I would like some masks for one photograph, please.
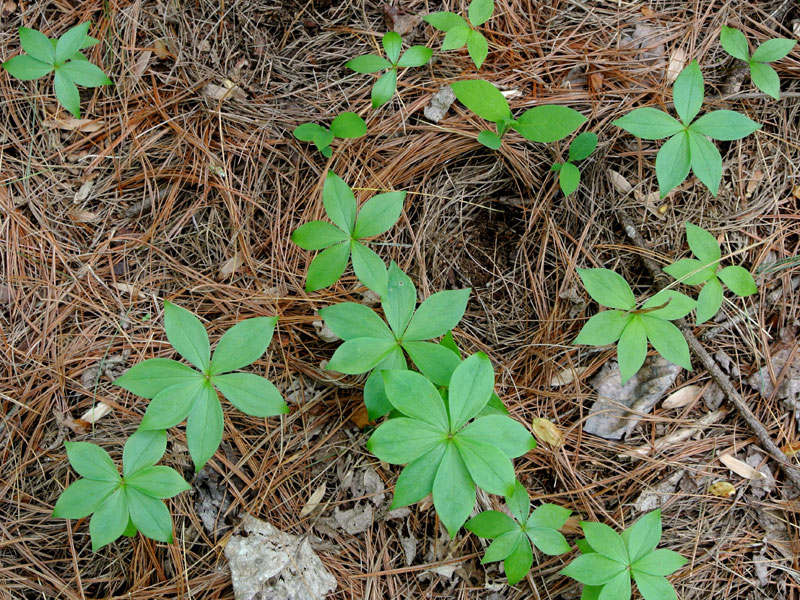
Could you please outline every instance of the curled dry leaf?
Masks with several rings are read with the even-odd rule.
[[[670,409],[683,407],[701,398],[704,388],[698,385],[690,385],[679,389],[668,396],[661,406],[666,409]]]
[[[95,221],[99,216],[95,213],[84,210],[74,210],[70,212],[70,215],[74,221],[81,223],[87,223]]]
[[[235,253],[234,256],[227,260],[220,268],[218,275],[218,280],[223,280],[228,278],[234,274],[243,264],[244,262],[239,253]]]
[[[93,424],[112,411],[112,407],[102,402],[98,402],[93,408],[83,414],[78,420],[80,422],[84,422],[89,425]]]
[[[44,126],[51,129],[56,128],[68,131],[78,131],[86,133],[91,133],[99,131],[105,128],[105,123],[101,120],[66,118],[53,117],[42,122]]]
[[[719,457],[720,461],[733,472],[746,479],[757,480],[766,479],[765,475],[753,467],[729,454],[724,454]]]
[[[585,372],[587,371],[588,367],[567,367],[552,377],[549,383],[550,387],[558,387],[570,384],[581,376]]]
[[[726,481],[719,481],[711,484],[708,489],[709,494],[714,496],[726,498],[735,495],[736,491],[735,487],[730,483]]]
[[[531,423],[534,435],[538,441],[546,443],[553,448],[561,447],[563,441],[563,432],[554,424],[550,420],[543,418],[534,418]]]
[[[666,77],[667,83],[671,85],[677,78],[680,73],[685,67],[688,61],[688,55],[684,49],[677,48],[672,54],[668,63]]]
[[[310,496],[308,501],[301,511],[299,516],[302,518],[308,515],[318,507],[325,495],[327,488],[326,482],[324,480],[314,491]]]
[[[629,193],[633,190],[633,186],[629,182],[623,175],[616,171],[609,169],[607,172],[610,183],[618,193],[625,195]]]
[[[135,286],[124,283],[116,282],[112,282],[110,285],[115,288],[122,292],[127,293],[131,295],[137,295],[141,299],[145,299],[148,297],[143,293],[137,291]]]
[[[207,84],[203,89],[203,93],[207,96],[218,101],[222,101],[234,98],[241,100],[245,100],[247,97],[244,91],[238,86],[229,80],[225,79],[222,86],[211,84]]]
[[[559,530],[562,534],[569,535],[582,535],[583,533],[580,523],[583,519],[580,515],[573,515],[568,518],[564,524]]]
[[[94,185],[94,180],[89,180],[84,182],[74,196],[74,203],[78,204],[83,202],[88,199],[90,195]]]

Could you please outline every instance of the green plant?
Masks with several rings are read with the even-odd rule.
[[[367,131],[367,125],[359,115],[351,112],[343,112],[333,119],[330,129],[311,122],[301,124],[294,129],[293,134],[299,141],[313,142],[319,151],[326,157],[330,157],[332,153],[330,146],[334,138],[351,139],[362,137]]]
[[[706,187],[716,196],[722,176],[722,159],[716,147],[708,138],[727,141],[740,139],[758,130],[761,126],[738,112],[727,110],[719,110],[707,113],[695,120],[704,100],[704,81],[696,59],[680,73],[673,86],[672,93],[674,105],[680,121],[663,111],[647,107],[636,109],[611,123],[642,139],[653,140],[669,138],[657,153],[655,167],[661,198],[685,180],[691,170]]]
[[[180,475],[170,467],[153,465],[162,458],[166,448],[166,431],[137,431],[126,441],[123,451],[123,472],[122,477],[107,452],[98,446],[87,442],[66,442],[65,446],[70,464],[82,478],[74,482],[60,495],[52,514],[55,518],[81,519],[93,513],[89,526],[92,550],[96,551],[124,535],[131,537],[139,531],[148,538],[167,543],[172,543],[172,519],[163,499],[172,497],[191,488]]]
[[[80,118],[80,97],[76,84],[86,87],[96,87],[113,83],[99,67],[89,62],[85,55],[79,51],[100,42],[87,34],[91,23],[85,22],[72,28],[57,39],[50,39],[39,31],[23,27],[19,28],[19,37],[21,45],[27,54],[14,57],[2,63],[2,67],[19,80],[31,80],[41,78],[54,71],[54,87],[56,96],[61,105],[76,118]]]
[[[471,0],[468,10],[468,16],[469,22],[459,15],[445,11],[432,13],[422,18],[436,29],[446,33],[441,50],[445,51],[458,49],[466,45],[469,54],[475,66],[479,69],[488,55],[488,43],[486,39],[476,28],[486,22],[492,17],[494,10],[494,0]]]
[[[421,374],[403,370],[388,370],[383,372],[386,393],[393,408],[402,415],[380,425],[369,439],[367,447],[379,459],[392,464],[406,464],[396,483],[392,508],[400,507],[416,502],[431,493],[436,512],[452,538],[466,521],[475,504],[477,486],[490,493],[501,495],[512,495],[516,482],[511,459],[520,456],[535,447],[535,441],[525,427],[507,416],[493,415],[479,417],[467,425],[487,404],[494,388],[494,374],[489,358],[478,352],[460,363],[452,373],[447,404],[433,384]]]
[[[405,351],[423,375],[439,386],[447,386],[454,370],[460,362],[458,355],[446,346],[424,341],[444,335],[459,322],[465,311],[470,289],[439,291],[423,301],[416,310],[417,293],[412,281],[393,261],[388,269],[388,282],[386,294],[380,298],[386,322],[371,309],[361,304],[342,303],[327,307],[319,311],[325,323],[344,343],[340,345],[327,365],[327,369],[347,374],[358,374],[373,371],[365,382],[364,399],[370,418],[374,419],[392,410],[390,400],[386,397],[380,371],[406,369]]]
[[[514,493],[506,498],[506,503],[514,519],[504,513],[492,510],[481,512],[466,523],[465,528],[483,538],[495,538],[485,551],[482,564],[502,560],[509,585],[513,585],[520,581],[530,570],[533,560],[531,543],[546,555],[559,555],[570,551],[570,547],[563,535],[558,530],[566,523],[571,511],[553,504],[542,504],[530,513],[530,501],[527,490],[517,481],[515,485]]]
[[[583,132],[576,137],[570,144],[568,154],[568,158],[566,162],[562,164],[557,162],[552,165],[551,170],[558,172],[559,184],[561,189],[565,196],[569,195],[576,190],[580,182],[580,171],[572,162],[583,160],[589,156],[595,149],[598,141],[597,135],[591,132]]]
[[[591,269],[576,269],[589,295],[600,304],[615,310],[603,311],[591,317],[579,333],[573,344],[605,345],[617,342],[618,363],[623,384],[639,370],[646,357],[648,340],[664,358],[691,371],[691,364],[688,345],[680,330],[669,321],[684,317],[697,305],[696,301],[674,290],[665,289],[652,296],[640,309],[636,309],[636,300],[630,287],[623,277],[608,269],[595,268]]]
[[[688,245],[697,259],[680,259],[663,270],[676,279],[687,285],[703,285],[697,299],[696,313],[698,326],[715,316],[721,307],[723,296],[722,280],[733,293],[741,297],[757,293],[756,284],[750,272],[740,266],[734,265],[719,269],[719,262],[721,258],[721,250],[717,241],[709,232],[688,222],[685,225]]]
[[[144,398],[151,399],[140,426],[144,431],[169,429],[186,419],[187,446],[198,472],[213,455],[221,442],[223,430],[223,412],[216,390],[220,391],[237,409],[251,416],[264,417],[290,412],[277,388],[265,378],[251,373],[230,373],[256,361],[265,351],[272,337],[277,317],[256,317],[239,322],[227,331],[218,342],[212,359],[209,340],[204,327],[197,317],[187,310],[164,301],[165,329],[168,341],[180,355],[200,370],[196,370],[174,360],[159,358],[148,359],[134,366],[113,382],[117,385]]]
[[[780,99],[780,80],[776,71],[766,63],[778,61],[783,58],[797,45],[795,40],[780,38],[764,41],[751,56],[747,39],[742,32],[734,28],[723,26],[720,35],[720,43],[727,53],[736,58],[745,61],[748,65],[753,84],[759,89],[776,100]]]
[[[411,46],[401,57],[402,43],[402,37],[395,32],[387,32],[382,39],[382,45],[386,54],[387,58],[374,54],[363,55],[347,62],[345,66],[356,72],[366,74],[387,71],[379,77],[373,86],[371,95],[373,108],[378,108],[390,100],[396,91],[398,68],[418,67],[427,63],[431,58],[433,51],[425,46]]]
[[[355,274],[366,287],[383,297],[386,293],[387,273],[385,265],[378,255],[365,244],[362,240],[382,234],[395,224],[402,211],[406,192],[390,192],[379,194],[367,201],[358,212],[354,194],[348,185],[331,170],[326,177],[322,194],[323,208],[333,224],[321,221],[313,221],[300,226],[291,236],[292,241],[305,250],[324,250],[316,255],[309,266],[306,282],[306,291],[315,291],[331,285],[337,281],[344,272],[351,257]]]
[[[676,600],[675,590],[665,577],[682,567],[688,561],[679,554],[667,549],[656,549],[662,535],[660,510],[655,510],[643,516],[620,535],[603,523],[581,522],[586,539],[577,542],[582,554],[565,567],[561,572],[585,585],[581,600],[629,600],[631,596],[631,577],[635,582],[644,600]]]
[[[536,106],[523,112],[518,119],[514,119],[509,105],[505,97],[492,83],[482,80],[466,80],[452,83],[451,88],[459,101],[481,118],[496,123],[496,133],[488,130],[481,131],[477,138],[480,143],[492,149],[498,149],[501,145],[503,136],[509,129],[513,129],[532,142],[549,143],[562,139],[573,132],[588,119],[571,108],[555,105]]]

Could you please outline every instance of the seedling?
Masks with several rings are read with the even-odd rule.
[[[740,266],[734,265],[719,269],[719,262],[721,258],[721,249],[715,237],[702,228],[687,222],[685,223],[688,245],[697,259],[681,259],[664,268],[665,272],[687,285],[703,285],[698,297],[696,309],[697,325],[704,323],[715,316],[721,307],[723,296],[722,281],[735,294],[741,297],[751,295],[757,292],[756,284],[750,272]]]
[[[580,171],[572,162],[583,160],[589,156],[595,149],[598,141],[597,135],[591,132],[583,132],[576,137],[571,143],[569,147],[568,160],[564,163],[554,163],[550,170],[558,172],[559,184],[561,189],[566,197],[576,190],[580,182]]]
[[[176,471],[166,466],[154,466],[162,457],[166,448],[166,431],[137,431],[126,441],[123,451],[123,476],[118,470],[108,453],[97,445],[85,442],[65,442],[69,463],[82,478],[72,483],[59,497],[52,514],[56,518],[81,519],[93,513],[89,526],[92,548],[94,552],[124,535],[131,537],[139,531],[148,538],[167,543],[173,543],[171,514],[162,499],[170,498],[191,488]]]
[[[390,100],[396,91],[398,68],[418,67],[427,63],[431,58],[433,51],[425,46],[411,46],[401,57],[402,43],[402,37],[395,32],[387,32],[382,39],[382,45],[386,54],[387,58],[374,54],[363,55],[347,62],[345,66],[356,72],[366,74],[387,71],[379,77],[373,86],[371,96],[373,108],[378,108]]]
[[[742,32],[734,28],[723,26],[720,35],[720,43],[728,54],[747,63],[753,84],[759,89],[776,100],[780,99],[780,80],[776,71],[766,63],[778,61],[783,58],[797,45],[795,40],[780,38],[765,41],[750,55],[748,40]]]
[[[515,485],[514,493],[505,499],[514,519],[502,512],[492,510],[481,512],[465,524],[465,528],[482,538],[495,538],[484,553],[482,564],[502,560],[509,585],[517,584],[530,570],[533,560],[531,543],[546,555],[559,555],[570,551],[570,547],[563,535],[558,530],[566,523],[571,511],[553,504],[542,504],[530,513],[530,500],[527,491],[518,480]]]
[[[722,159],[716,147],[708,138],[727,141],[740,139],[759,129],[761,125],[734,111],[719,110],[708,113],[695,120],[702,106],[704,97],[704,81],[696,59],[680,73],[673,86],[672,93],[674,105],[680,121],[660,110],[646,107],[636,109],[612,123],[638,137],[649,140],[669,138],[657,153],[655,167],[661,198],[685,180],[691,170],[713,195],[717,195],[722,173]]]
[[[581,522],[586,539],[577,542],[582,554],[560,572],[584,584],[581,600],[631,600],[631,577],[635,582],[644,600],[676,600],[677,596],[672,586],[665,577],[682,567],[688,561],[676,552],[666,549],[656,549],[662,535],[660,510],[655,510],[643,516],[620,535],[603,523]]]
[[[86,22],[72,28],[58,39],[50,39],[39,31],[23,27],[18,29],[21,46],[27,54],[14,57],[3,63],[2,67],[19,80],[34,80],[54,72],[54,87],[56,96],[61,105],[76,118],[80,118],[80,97],[76,84],[86,87],[96,87],[113,83],[99,67],[89,62],[87,57],[80,51],[100,42],[87,34],[90,23]]]
[[[588,119],[571,108],[555,105],[538,106],[527,110],[520,115],[519,119],[514,120],[510,107],[504,95],[492,83],[482,80],[466,80],[452,83],[451,88],[459,101],[481,118],[494,122],[496,126],[496,132],[488,131],[481,131],[477,138],[480,143],[492,149],[497,149],[501,146],[503,135],[510,129],[514,129],[527,139],[534,142],[547,143],[559,140],[572,133]]]
[[[607,269],[594,268],[590,269],[576,269],[589,295],[601,305],[614,309],[601,312],[591,317],[574,340],[573,344],[607,345],[617,342],[617,350],[621,379],[623,384],[640,369],[646,357],[648,340],[665,359],[691,371],[691,364],[688,345],[680,330],[669,321],[684,317],[697,305],[696,301],[674,290],[662,290],[645,302],[641,309],[636,309],[636,301],[630,286],[619,274]]]
[[[459,49],[466,45],[469,54],[475,66],[479,69],[488,55],[488,43],[486,39],[476,28],[486,22],[492,17],[494,10],[494,0],[471,0],[468,10],[468,21],[454,13],[445,11],[432,13],[422,18],[436,29],[446,33],[441,50],[445,51]]]
[[[289,412],[277,388],[265,378],[251,373],[230,373],[256,361],[265,351],[272,337],[277,317],[260,317],[247,319],[236,324],[224,334],[218,343],[212,359],[209,340],[201,321],[190,312],[169,302],[164,302],[166,336],[169,342],[180,355],[200,370],[198,371],[174,360],[159,358],[148,359],[134,366],[113,382],[141,397],[151,399],[139,428],[144,431],[163,430],[177,425],[186,418],[187,445],[197,471],[214,455],[221,441],[223,430],[223,412],[217,393],[217,389],[239,410],[251,416],[266,417]]]
[[[478,352],[465,360],[453,371],[447,405],[433,383],[421,374],[403,370],[383,371],[386,392],[392,407],[402,415],[380,425],[368,441],[367,448],[380,459],[391,464],[408,464],[397,479],[392,507],[397,508],[414,503],[431,493],[437,514],[452,538],[468,518],[475,504],[477,486],[491,494],[512,495],[515,485],[515,476],[511,459],[520,456],[535,447],[535,441],[525,427],[507,416],[493,415],[480,417],[467,425],[487,404],[494,388],[494,374],[489,358]]]
[[[391,411],[391,405],[384,391],[380,371],[406,369],[405,351],[422,374],[438,386],[447,386],[454,370],[460,362],[459,358],[449,347],[425,341],[445,334],[459,322],[465,311],[470,289],[439,291],[423,301],[416,310],[417,293],[412,281],[393,261],[388,271],[387,293],[380,299],[387,323],[372,310],[362,304],[342,303],[322,309],[320,313],[325,323],[344,343],[340,345],[327,365],[327,369],[347,374],[359,374],[374,370],[365,382],[364,399],[371,420]]]
[[[321,221],[312,221],[301,226],[290,236],[293,242],[305,250],[323,250],[312,259],[306,278],[306,292],[315,291],[331,285],[339,279],[346,269],[351,256],[355,274],[366,287],[382,297],[386,294],[387,270],[381,258],[363,242],[367,238],[375,237],[385,232],[396,223],[402,211],[406,192],[390,192],[379,194],[369,200],[357,211],[355,196],[349,186],[339,177],[331,171],[324,182],[322,197],[324,210],[333,224]]]
[[[362,137],[367,131],[367,125],[359,115],[351,112],[344,112],[334,118],[329,129],[315,123],[303,123],[294,129],[293,134],[299,141],[313,142],[319,151],[326,157],[330,157],[332,153],[330,146],[334,138],[351,139]]]

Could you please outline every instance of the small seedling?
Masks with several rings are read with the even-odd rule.
[[[569,147],[568,160],[564,163],[554,163],[550,170],[558,172],[560,188],[566,197],[576,190],[580,182],[580,170],[572,163],[585,159],[593,152],[597,145],[598,140],[597,135],[591,132],[583,132],[576,137],[571,143]]]
[[[723,26],[720,35],[720,43],[727,53],[736,58],[745,61],[748,65],[753,84],[759,89],[776,100],[780,100],[780,80],[777,73],[768,63],[777,61],[783,58],[797,45],[795,40],[780,38],[764,41],[751,56],[747,39],[742,32],[734,28]]]
[[[506,503],[514,518],[510,517],[502,512],[492,510],[481,512],[465,524],[465,528],[482,538],[495,538],[484,553],[482,564],[502,560],[509,585],[517,584],[530,570],[533,560],[531,543],[544,553],[551,556],[563,554],[570,551],[570,547],[563,535],[558,530],[566,523],[571,511],[553,504],[542,504],[530,513],[530,501],[527,490],[517,480],[513,495],[506,497]]]
[[[636,300],[630,287],[623,277],[607,268],[577,269],[580,277],[589,295],[601,305],[614,309],[601,312],[591,317],[574,340],[573,344],[605,345],[617,342],[618,363],[623,384],[640,369],[646,357],[648,340],[665,359],[686,369],[692,370],[688,345],[680,330],[669,321],[685,317],[697,305],[696,301],[674,290],[662,290],[645,302],[641,309],[636,309]]]
[[[433,51],[425,46],[411,46],[401,57],[402,43],[402,37],[395,32],[387,32],[382,39],[382,44],[387,58],[374,54],[363,55],[347,62],[345,66],[356,72],[366,74],[387,71],[379,77],[373,86],[371,96],[373,108],[378,108],[390,100],[396,91],[398,68],[418,67],[427,63],[431,58]]]
[[[359,115],[351,112],[344,112],[334,118],[329,129],[315,123],[303,123],[294,129],[293,134],[299,141],[313,142],[319,151],[326,157],[330,157],[332,153],[330,146],[334,138],[347,139],[353,139],[361,137],[367,133],[367,125]]]
[[[581,522],[586,539],[577,542],[582,554],[561,570],[561,574],[568,576],[584,584],[581,600],[631,600],[631,577],[636,582],[638,589],[644,600],[677,600],[674,589],[665,576],[681,568],[688,561],[676,552],[666,549],[656,549],[662,534],[660,509],[644,515],[620,535],[603,523]]]
[[[230,373],[250,364],[263,355],[272,337],[277,317],[256,317],[239,322],[226,332],[219,341],[212,358],[208,336],[200,320],[190,312],[169,302],[164,302],[166,336],[169,342],[180,355],[200,370],[196,370],[174,360],[159,358],[148,359],[136,365],[113,382],[136,395],[151,399],[140,426],[140,430],[148,431],[169,429],[186,419],[187,445],[197,471],[213,456],[220,444],[223,432],[223,412],[217,393],[217,389],[239,410],[251,416],[266,417],[290,412],[277,388],[265,378],[251,373]]]
[[[750,272],[740,266],[734,265],[719,269],[719,262],[721,258],[721,250],[716,238],[705,230],[689,222],[685,223],[688,245],[697,259],[681,259],[664,268],[665,272],[687,285],[703,285],[698,296],[696,310],[697,326],[714,317],[721,308],[723,296],[722,281],[737,296],[743,297],[757,293],[756,284]]]
[[[492,149],[498,149],[502,143],[502,137],[510,129],[514,129],[530,142],[549,143],[562,139],[573,132],[588,119],[571,108],[555,105],[538,106],[527,110],[520,115],[519,119],[514,119],[505,96],[492,83],[482,80],[466,80],[452,83],[451,87],[458,100],[478,116],[496,124],[496,132],[482,130],[477,138],[480,143]]]
[[[391,404],[384,391],[380,371],[406,369],[405,351],[422,374],[439,386],[447,386],[454,370],[461,360],[449,347],[424,341],[444,335],[459,322],[465,311],[470,289],[439,291],[423,301],[416,310],[417,292],[411,280],[393,261],[388,271],[387,293],[380,299],[387,323],[368,307],[355,303],[341,303],[319,310],[325,324],[345,342],[338,347],[328,364],[327,369],[347,374],[359,374],[374,370],[365,382],[364,399],[371,420],[391,411]]]
[[[385,232],[396,223],[402,211],[406,192],[390,192],[379,194],[367,201],[358,212],[354,194],[348,185],[333,172],[329,172],[324,183],[322,197],[324,210],[333,224],[321,221],[312,221],[301,226],[290,236],[293,242],[305,250],[322,250],[312,261],[309,267],[306,280],[306,292],[315,291],[331,285],[339,279],[346,269],[352,255],[353,272],[363,284],[381,297],[385,296],[387,283],[387,270],[381,258],[362,241],[367,238],[375,237]]]
[[[488,55],[488,43],[486,39],[476,28],[486,22],[492,17],[494,10],[494,0],[472,0],[468,9],[468,21],[454,13],[445,11],[432,13],[422,18],[436,29],[446,33],[441,50],[445,51],[459,49],[466,45],[469,54],[475,66],[479,69]]]
[[[722,174],[722,160],[719,152],[709,138],[726,141],[741,139],[759,129],[761,125],[741,114],[731,110],[719,110],[708,113],[694,120],[702,107],[704,96],[704,81],[696,59],[680,73],[673,86],[672,93],[674,105],[680,121],[660,110],[646,107],[636,109],[611,123],[640,138],[650,140],[669,138],[657,153],[655,167],[661,198],[686,179],[691,170],[713,195],[717,195]]]
[[[171,514],[163,501],[191,488],[176,471],[166,466],[154,466],[162,457],[166,448],[166,431],[137,431],[126,441],[123,451],[123,476],[118,470],[108,453],[97,445],[85,442],[65,442],[68,459],[73,468],[82,478],[72,483],[59,497],[52,514],[56,518],[81,519],[93,513],[89,526],[92,550],[96,551],[124,535],[131,537],[139,531],[148,538],[167,543],[173,540]]]
[[[403,415],[380,425],[368,441],[367,448],[380,459],[391,464],[408,464],[397,479],[392,508],[409,505],[432,493],[434,508],[452,538],[468,518],[476,502],[476,485],[487,492],[500,495],[512,495],[516,482],[511,459],[523,455],[535,446],[535,441],[525,427],[507,416],[493,415],[480,417],[467,425],[487,404],[494,388],[494,373],[489,359],[483,353],[477,353],[463,361],[453,372],[447,404],[432,383],[422,375],[411,371],[393,370],[383,372],[386,393],[394,409]]]
[[[19,37],[22,48],[27,54],[14,57],[3,63],[2,67],[19,80],[34,80],[54,72],[54,87],[56,96],[61,105],[76,118],[80,118],[80,97],[76,84],[86,87],[94,87],[113,84],[99,67],[89,62],[87,58],[80,50],[87,48],[100,41],[88,35],[89,21],[72,28],[58,39],[50,39],[39,31],[23,27],[19,28]]]

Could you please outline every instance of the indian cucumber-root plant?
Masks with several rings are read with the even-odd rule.
[[[577,189],[580,183],[580,171],[574,162],[586,159],[593,152],[597,145],[598,140],[597,135],[592,132],[582,132],[570,143],[567,161],[560,163],[556,162],[552,165],[551,170],[557,172],[560,187],[565,196],[569,195]]]
[[[344,139],[355,139],[364,136],[367,132],[367,126],[364,120],[357,114],[350,112],[343,112],[333,119],[329,128],[310,122],[299,125],[292,131],[295,138],[301,141],[313,142],[318,150],[327,158],[332,156],[331,144],[335,138]]]
[[[747,63],[752,83],[763,92],[776,100],[780,100],[780,80],[776,70],[767,63],[778,61],[788,55],[796,44],[795,40],[780,38],[766,40],[751,54],[747,39],[742,32],[734,28],[722,26],[720,36],[720,43],[728,54]]]
[[[494,0],[471,0],[467,14],[468,21],[459,15],[448,11],[443,11],[429,14],[422,19],[436,29],[446,33],[441,47],[442,51],[455,50],[466,46],[469,54],[476,68],[480,69],[488,54],[488,42],[477,28],[485,23],[492,17],[494,10]]]

